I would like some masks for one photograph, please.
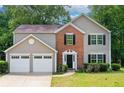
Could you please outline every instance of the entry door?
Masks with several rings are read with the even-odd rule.
[[[72,63],[73,65],[72,59],[72,55],[67,55],[67,62],[68,68],[72,68]]]

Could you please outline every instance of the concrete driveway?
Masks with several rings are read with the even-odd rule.
[[[37,73],[29,73],[27,74],[8,74],[1,77],[0,78],[0,87],[50,87],[51,84],[52,74]]]

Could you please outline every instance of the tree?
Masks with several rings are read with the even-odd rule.
[[[11,30],[16,29],[14,28],[21,24],[63,24],[68,22],[69,20],[70,22],[70,17],[68,12],[65,10],[64,6],[56,5],[50,5],[52,6],[46,5],[39,6],[33,5],[30,5],[26,6],[4,6],[6,7],[6,11],[7,9],[9,14],[10,12],[11,20],[9,22],[9,28],[13,29]]]
[[[0,55],[1,57],[1,52],[3,56],[3,51],[9,47],[12,46],[12,31],[18,26],[22,24],[63,24],[68,22],[69,20],[70,22],[70,17],[68,11],[65,10],[64,6],[56,5],[50,5],[52,6],[44,5],[40,6],[30,5],[24,6],[25,5],[21,6],[3,6],[4,8],[4,12],[0,12]]]
[[[123,17],[124,12],[123,9],[124,11],[124,6],[119,6],[115,5],[117,6],[93,6],[91,7],[92,11],[91,16],[92,17],[100,23],[106,27],[111,31],[112,45],[112,60],[113,62],[117,62],[119,60],[124,61],[124,15]]]

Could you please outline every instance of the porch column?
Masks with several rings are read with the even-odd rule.
[[[63,52],[62,55],[62,64],[65,65],[67,64],[65,59],[67,59],[67,56],[66,58],[64,57],[68,55],[67,54]]]
[[[75,53],[75,70],[77,70],[77,53]]]

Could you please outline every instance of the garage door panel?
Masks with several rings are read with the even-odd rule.
[[[29,69],[30,67],[29,63],[30,64],[29,56],[25,55],[27,56],[23,55],[18,55],[18,57],[15,53],[15,55],[10,56],[10,72],[28,72],[31,70]]]
[[[34,54],[33,58],[33,72],[52,72],[52,55],[46,55],[46,56],[42,54],[38,56],[38,55],[35,56]]]

